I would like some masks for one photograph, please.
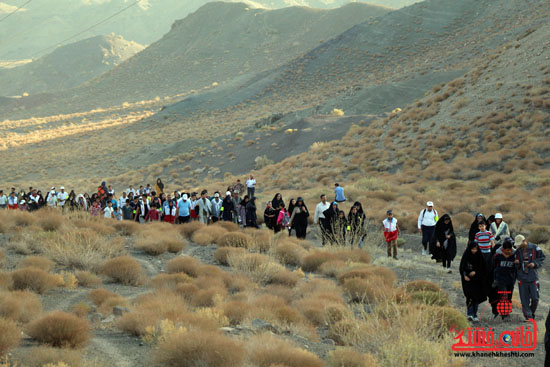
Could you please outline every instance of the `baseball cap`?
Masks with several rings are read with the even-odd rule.
[[[181,197],[183,197],[183,200],[187,200],[188,199],[188,195],[186,194],[185,194]]]
[[[389,215],[393,214],[393,211],[392,210],[388,210],[387,213],[387,215]]]
[[[502,219],[503,217],[501,213],[496,213],[495,215],[495,219]]]
[[[215,193],[214,196],[215,198],[219,198],[219,193]]]
[[[65,189],[64,186],[61,186],[60,189],[63,190]]]
[[[428,201],[426,205],[429,207],[432,206],[433,208],[434,205],[432,201]]]
[[[525,239],[525,237],[523,235],[519,234],[515,237],[515,243],[518,244],[522,244]]]
[[[19,204],[22,205],[26,203],[26,201],[25,200],[21,200]]]

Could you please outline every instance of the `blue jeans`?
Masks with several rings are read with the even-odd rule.
[[[467,315],[473,317],[477,317],[477,313],[479,304],[470,299],[468,299],[467,302]]]

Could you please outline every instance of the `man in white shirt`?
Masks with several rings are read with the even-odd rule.
[[[3,190],[0,190],[0,209],[6,209],[7,207],[8,197],[4,194]]]
[[[134,197],[136,195],[136,191],[133,187],[133,185],[131,185],[130,184],[129,189],[126,190],[127,195],[129,195],[131,192]]]
[[[57,194],[54,187],[52,187],[47,197],[46,202],[49,208],[50,207],[56,207],[58,203],[58,199]]]
[[[114,210],[112,206],[112,201],[107,201],[107,207],[103,210],[105,219],[106,218],[115,218],[114,214]]]
[[[254,197],[255,191],[256,181],[253,176],[254,175],[250,175],[249,179],[246,182],[247,189],[247,193],[250,198]]]
[[[58,200],[58,206],[64,207],[65,203],[68,198],[68,194],[69,193],[65,192],[64,186],[61,186],[60,189],[61,190],[58,194],[57,196]]]
[[[317,204],[314,216],[314,223],[319,225],[321,232],[322,239],[322,243],[324,246],[327,235],[326,237],[326,226],[324,212],[325,211],[330,207],[330,203],[328,203],[326,199],[326,194],[325,196],[324,194],[320,196],[321,202]]]
[[[438,214],[434,207],[433,202],[429,201],[426,203],[427,207],[420,212],[418,219],[418,229],[420,234],[422,234],[422,243],[423,247],[422,251],[422,255],[427,255],[427,247],[432,238],[434,234],[435,226],[437,222],[438,218]]]
[[[118,207],[121,208],[126,205],[126,200],[128,199],[127,195],[125,191],[123,191],[122,194],[123,195],[119,198]]]

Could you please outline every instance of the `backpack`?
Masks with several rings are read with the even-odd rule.
[[[281,220],[281,225],[284,227],[288,227],[290,223],[290,217],[287,210],[286,212],[285,210],[283,217],[282,222]]]

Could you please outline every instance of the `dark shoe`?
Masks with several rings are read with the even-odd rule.
[[[399,258],[395,255],[394,254],[393,259],[397,260]]]

